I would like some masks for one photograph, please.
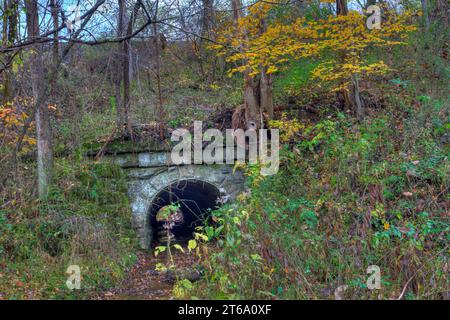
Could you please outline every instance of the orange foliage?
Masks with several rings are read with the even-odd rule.
[[[270,16],[273,5],[268,3],[257,3],[249,8],[248,14],[239,20],[236,25],[228,24],[221,31],[216,39],[217,43],[210,47],[222,55],[227,55],[227,61],[237,65],[230,70],[230,74],[250,69],[253,75],[258,74],[263,67],[269,73],[274,73],[289,59],[296,59],[314,56],[319,57],[325,52],[334,57],[319,65],[313,72],[312,76],[323,82],[331,83],[334,90],[347,90],[350,85],[352,76],[382,74],[389,70],[384,61],[370,62],[365,61],[364,54],[368,48],[398,45],[402,44],[410,31],[415,30],[415,26],[409,23],[411,12],[397,13],[385,10],[383,14],[382,28],[369,30],[366,26],[366,15],[355,11],[350,11],[348,15],[330,16],[326,19],[318,20],[309,20],[304,17],[300,17],[293,21],[281,18],[274,18]],[[266,22],[270,19],[270,23],[263,33],[261,23]]]
[[[18,138],[22,131],[23,127],[29,116],[28,115],[25,110],[28,106],[32,105],[33,102],[31,98],[16,98],[0,106],[0,146],[3,148],[10,148],[16,145]],[[22,152],[28,152],[32,146],[36,144],[36,140],[28,134],[24,136]],[[27,132],[33,132],[32,128]]]

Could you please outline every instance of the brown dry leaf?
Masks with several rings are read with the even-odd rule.
[[[406,227],[400,227],[398,228],[400,232],[404,233],[408,233],[411,229]]]

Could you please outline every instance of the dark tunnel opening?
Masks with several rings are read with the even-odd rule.
[[[210,209],[212,210],[218,207],[217,200],[220,196],[219,190],[213,184],[198,180],[181,180],[166,187],[157,194],[154,199],[150,208],[150,221],[153,232],[153,242],[160,243],[162,241],[160,237],[162,230],[166,230],[164,226],[167,222],[158,218],[160,210],[169,205],[173,204],[177,204],[182,217],[181,221],[174,222],[170,228],[170,232],[173,236],[176,242],[185,242],[193,238],[193,233],[197,226],[201,226],[209,217]]]

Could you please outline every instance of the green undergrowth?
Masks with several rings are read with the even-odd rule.
[[[201,298],[246,299],[327,299],[342,298],[365,299],[443,299],[447,298],[449,261],[450,223],[447,210],[449,181],[448,140],[449,123],[446,108],[448,101],[422,97],[420,107],[414,108],[407,104],[401,105],[392,98],[390,109],[382,110],[359,123],[343,113],[330,114],[315,124],[303,126],[296,136],[284,144],[280,157],[280,171],[276,175],[264,177],[260,176],[258,167],[247,167],[248,191],[238,197],[237,203],[222,208],[214,213],[217,225],[206,227],[204,233],[213,241],[204,264],[208,275],[190,291],[191,297]],[[367,267],[377,265],[381,272],[381,288],[374,290],[367,289]]]
[[[0,298],[12,299],[63,298],[84,298],[96,291],[115,285],[123,276],[126,268],[134,261],[135,237],[130,225],[130,207],[128,202],[126,181],[120,167],[106,163],[79,162],[72,159],[56,159],[54,180],[58,183],[52,186],[48,198],[44,201],[22,199],[20,203],[13,201],[9,207],[0,211]],[[70,291],[65,284],[69,276],[66,271],[70,265],[79,265],[81,273],[81,290]]]

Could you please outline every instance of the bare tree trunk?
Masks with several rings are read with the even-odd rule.
[[[426,0],[421,0],[422,11],[423,15],[425,30],[427,31],[429,30],[430,22],[429,14],[428,1]]]
[[[157,101],[156,115],[159,121],[163,122],[165,117],[163,107],[162,95],[161,86],[161,73],[160,43],[160,36],[158,28],[158,24],[156,23],[158,14],[159,6],[159,1],[157,1],[155,7],[155,11],[153,19],[153,25],[152,23],[154,40],[153,42],[154,46],[155,72],[157,83],[157,92],[158,96]],[[163,132],[161,131],[160,134],[162,137]],[[162,126],[160,126],[161,129],[162,130]]]
[[[348,13],[348,11],[347,0],[336,0],[336,14],[339,15],[347,15]]]
[[[214,15],[213,8],[213,0],[202,0],[201,28],[201,37],[198,41],[198,47],[196,41],[194,44],[198,50],[196,52],[197,60],[202,78],[208,83],[212,83],[215,75],[214,68],[217,60],[217,56],[209,57],[206,48],[206,39],[211,39],[212,34],[211,34],[213,22]],[[210,69],[204,66],[212,65],[213,67]]]
[[[255,129],[260,127],[263,125],[260,123],[261,117],[261,111],[259,101],[259,82],[255,78],[251,76],[249,71],[244,71],[244,98],[245,120],[247,129]]]
[[[359,120],[363,119],[364,115],[364,110],[360,96],[360,92],[358,75],[353,73],[352,78],[352,97],[355,104],[356,110],[356,114]]]
[[[58,15],[59,11],[59,7],[56,1],[57,0],[50,0],[51,13],[52,17],[53,25],[54,29],[57,30],[59,26],[59,19]],[[52,56],[54,68],[56,68],[59,60],[59,48],[58,31],[56,31],[53,36],[54,36],[52,51],[53,57]],[[55,96],[56,84],[57,77],[56,77],[52,79],[51,88],[51,92],[53,97]]]
[[[266,70],[264,69],[261,73],[260,87],[261,101],[261,108],[267,115],[269,119],[273,119],[274,115],[273,94],[272,74],[267,74]]]
[[[42,199],[47,196],[51,181],[53,165],[52,138],[48,108],[47,107],[40,97],[44,89],[42,85],[44,80],[41,44],[34,44],[30,60],[31,80],[34,99],[36,104],[36,118],[35,116],[37,139],[37,163],[38,189],[39,197]],[[27,28],[29,38],[35,38],[39,37],[39,32],[38,9],[37,0],[25,0]]]
[[[115,78],[114,85],[115,90],[116,114],[116,124],[119,130],[122,134],[124,131],[125,119],[123,106],[122,101],[121,87],[122,81],[123,67],[122,50],[123,48],[121,43],[119,43],[116,55],[116,58],[114,62],[116,71],[114,77]],[[125,5],[125,0],[118,0],[118,9],[117,32],[117,36],[118,38],[122,37],[124,33]]]
[[[121,84],[121,78],[117,72],[114,72],[114,79],[115,77],[114,84],[114,96],[115,100],[116,118],[116,126],[118,127],[119,131],[119,132],[123,132],[124,116],[123,117],[122,106]],[[119,61],[115,59],[114,65],[114,69],[119,69],[120,65]]]
[[[8,0],[4,0],[3,3],[3,7],[4,13],[3,17],[2,40],[2,46],[5,47],[8,45],[8,14],[6,14],[9,8],[9,2]],[[10,79],[9,70],[5,70],[5,72],[3,82],[3,103],[5,103],[9,100],[10,92]],[[5,64],[8,60],[8,57],[5,56]]]
[[[203,5],[202,18],[202,30],[201,32],[202,36],[207,37],[210,35],[210,30],[211,32],[214,17],[213,6],[213,0],[202,0]]]
[[[18,0],[4,0],[3,4],[5,12],[8,14],[4,14],[3,19],[2,42],[3,46],[14,43],[17,35],[18,14]],[[5,68],[4,72],[3,95],[3,101],[4,103],[10,100],[12,96],[12,91],[11,70]],[[7,52],[4,56],[5,60],[4,62],[9,63],[13,58],[13,54]]]
[[[345,107],[352,109],[352,104],[350,96],[347,90],[344,90],[346,89],[336,92],[337,100],[344,103]],[[346,15],[348,11],[347,6],[347,4],[346,0],[336,0],[336,15]],[[339,58],[341,62],[345,61],[345,54],[343,53],[339,53]]]
[[[7,12],[9,8],[9,1],[7,0],[3,0],[3,4],[2,6],[4,14],[3,14],[2,37],[2,45],[5,46],[7,45],[8,39],[8,16]]]
[[[123,71],[123,105],[124,117],[126,124],[127,134],[133,137],[132,128],[130,113],[130,94],[131,72],[131,39],[126,39],[123,43],[123,65],[122,63]],[[135,4],[129,20],[128,22],[128,26],[126,31],[126,35],[131,35],[136,15],[140,7],[140,3],[138,0]]]

